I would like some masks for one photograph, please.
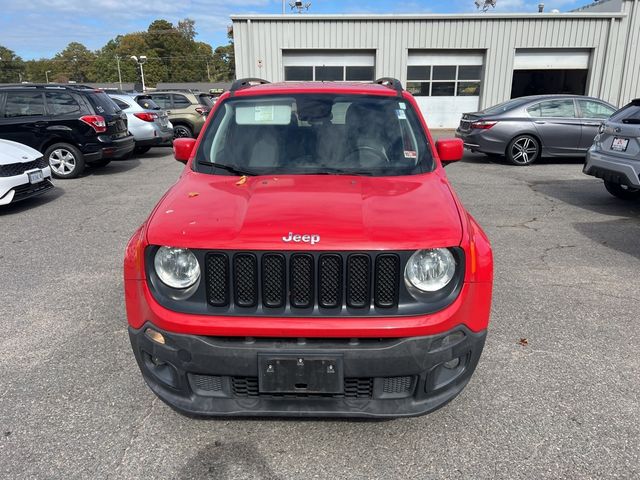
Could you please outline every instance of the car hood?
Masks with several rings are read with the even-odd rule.
[[[147,223],[147,239],[150,244],[192,248],[270,250],[346,250],[412,249],[460,245],[462,233],[460,215],[447,181],[438,173],[400,177],[376,177],[321,175],[296,175],[240,177],[202,174],[188,171],[162,200]]]
[[[5,140],[0,140],[0,165],[4,165],[16,163],[25,163],[30,162],[42,157],[41,153],[34,149],[25,145],[16,142]]]

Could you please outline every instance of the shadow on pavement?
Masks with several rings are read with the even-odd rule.
[[[140,161],[137,157],[133,159],[112,161],[107,165],[103,167],[92,167],[89,165],[88,167],[80,178],[83,178],[90,175],[95,175],[99,176],[115,174],[128,171],[138,167],[141,165]]]
[[[580,233],[591,240],[609,248],[628,254],[640,259],[640,243],[638,239],[640,236],[640,223],[634,219],[619,219],[601,222],[573,223],[574,228]]]
[[[64,188],[60,188],[57,183],[54,188],[43,194],[20,201],[15,203],[11,203],[0,207],[0,216],[7,216],[21,213],[28,210],[33,209],[53,201],[65,194]]]

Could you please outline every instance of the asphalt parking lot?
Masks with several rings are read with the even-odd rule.
[[[394,478],[639,478],[640,472],[640,365],[638,324],[640,295],[640,204],[627,204],[608,195],[600,181],[581,174],[581,159],[545,161],[525,169],[489,161],[485,156],[466,153],[464,160],[446,169],[463,202],[486,230],[494,246],[496,280],[492,319],[486,347],[476,374],[460,396],[444,408],[425,417],[385,421],[191,419],[179,415],[154,397],[141,378],[129,345],[124,307],[121,265],[125,243],[183,168],[170,158],[168,149],[156,149],[139,159],[114,163],[103,169],[89,170],[81,179],[56,182],[57,190],[44,196],[0,210],[0,322],[0,477],[13,479],[134,478],[221,479]]]

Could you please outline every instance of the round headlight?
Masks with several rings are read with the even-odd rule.
[[[163,246],[159,248],[155,255],[154,266],[157,274],[161,281],[170,287],[178,289],[183,289],[192,286],[200,278],[200,267],[197,259],[193,253],[188,249],[168,247]]]
[[[406,265],[405,272],[405,278],[411,285],[420,290],[426,292],[435,292],[445,287],[453,279],[456,268],[456,262],[451,252],[445,248],[418,250],[411,256]]]

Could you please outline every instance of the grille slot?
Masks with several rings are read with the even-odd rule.
[[[375,272],[375,278],[374,282],[375,286],[374,296],[376,306],[384,308],[392,307],[397,304],[398,293],[399,267],[400,262],[398,256],[391,254],[383,254],[376,257]]]
[[[262,258],[262,301],[265,306],[273,308],[283,307],[285,303],[286,293],[286,260],[284,256],[280,254],[265,254]]]
[[[314,298],[313,287],[314,264],[312,256],[307,254],[294,254],[291,258],[290,268],[291,270],[290,301],[292,306],[298,308],[308,308],[312,307]]]
[[[320,306],[326,308],[336,308],[342,306],[342,258],[338,255],[330,254],[320,256],[318,268],[319,272],[319,282],[318,301]]]
[[[370,268],[370,259],[368,255],[360,254],[349,255],[347,262],[347,306],[354,308],[363,308],[368,306],[370,302],[370,290],[369,286]]]
[[[235,397],[264,397],[279,398],[283,397],[292,398],[321,398],[325,397],[334,398],[372,398],[373,388],[373,378],[344,378],[344,394],[319,394],[297,393],[288,394],[284,393],[259,393],[258,377],[232,377],[232,390]]]
[[[206,277],[207,283],[206,290],[208,303],[214,306],[226,306],[229,302],[229,294],[228,290],[229,276],[228,258],[226,254],[218,253],[211,253],[206,256]]]
[[[383,379],[383,392],[390,394],[397,394],[406,393],[410,391],[413,381],[411,376],[401,376],[397,377],[387,377]]]
[[[25,171],[37,168],[44,168],[49,166],[47,161],[42,157],[33,161],[24,163],[15,163],[4,165],[0,165],[0,177],[7,177],[19,175],[23,174]]]
[[[237,254],[234,258],[234,298],[236,306],[245,307],[252,307],[257,304],[258,294],[257,278],[258,274],[257,269],[257,261],[255,255],[251,254]]]
[[[222,391],[223,387],[223,377],[219,376],[206,375],[198,374],[188,374],[192,384],[196,389],[208,392],[217,392]]]

